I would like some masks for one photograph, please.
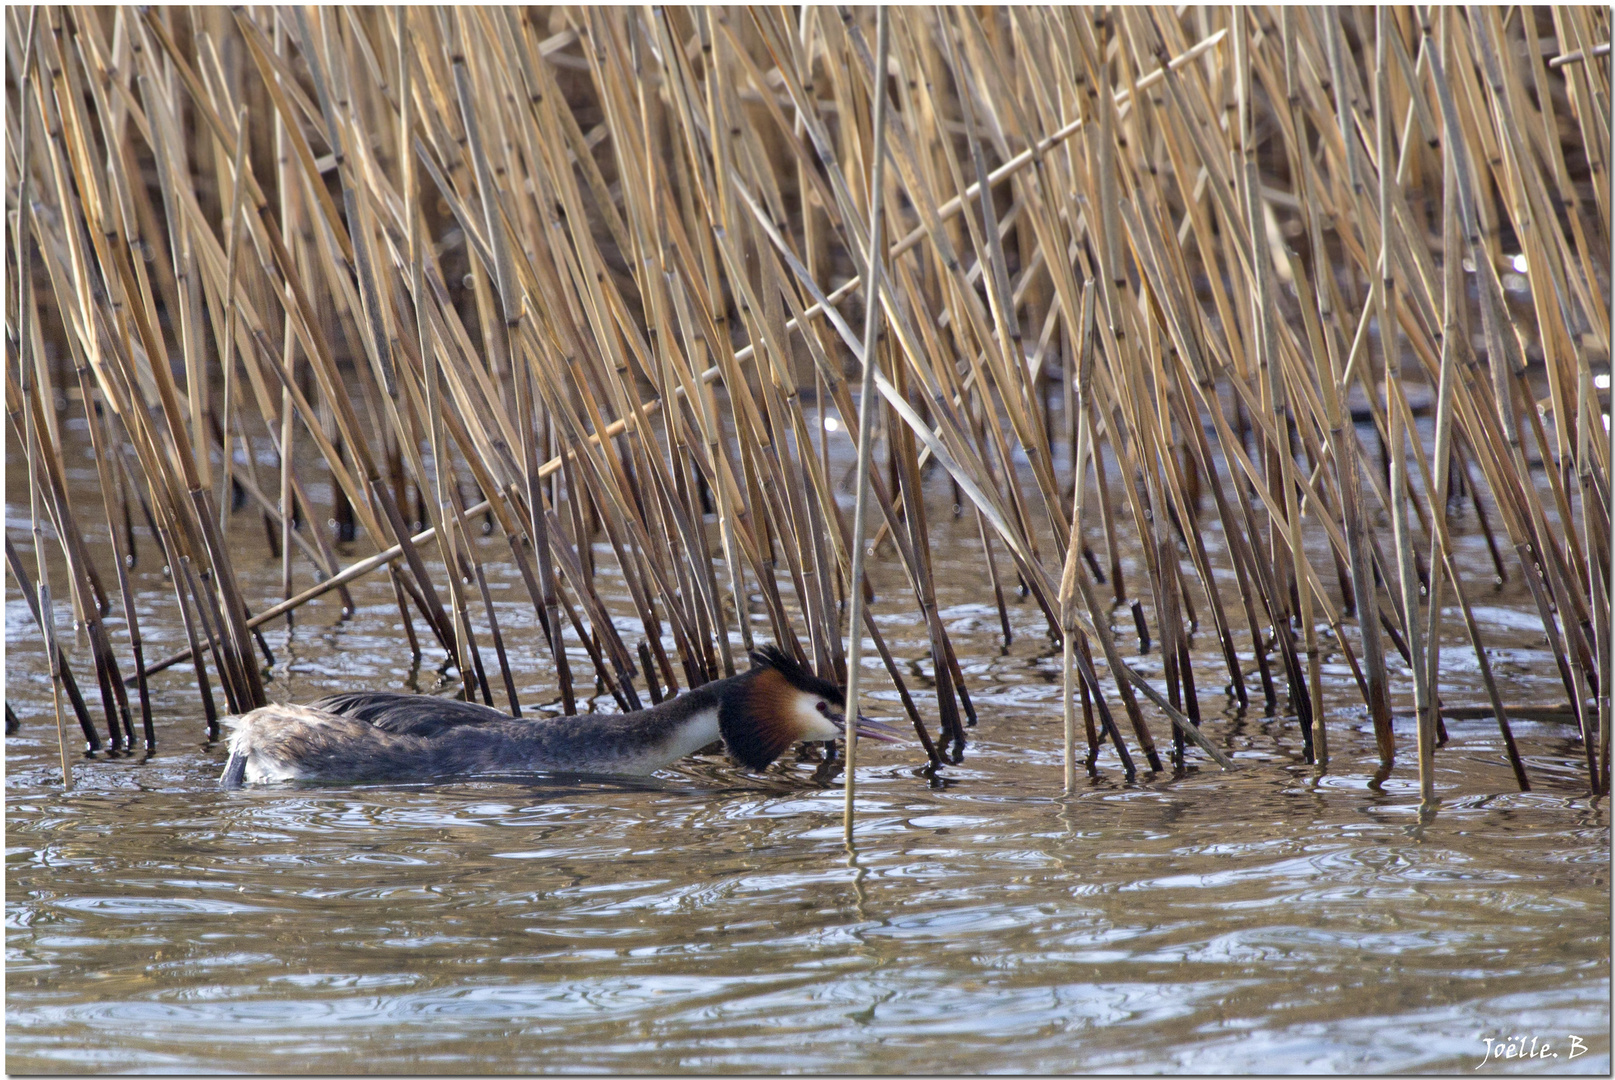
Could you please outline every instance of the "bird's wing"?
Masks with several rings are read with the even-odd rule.
[[[312,707],[365,722],[390,733],[430,738],[457,727],[494,721],[510,721],[511,717],[487,706],[424,694],[408,694],[381,692],[355,692],[331,696],[313,703]]]

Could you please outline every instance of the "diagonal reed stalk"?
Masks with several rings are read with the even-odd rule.
[[[945,482],[975,526],[1006,645],[1016,636],[1014,588],[1063,647],[1064,786],[1075,787],[1076,696],[1083,702],[1092,769],[1108,745],[1125,771],[1166,768],[1154,731],[1167,718],[1175,767],[1190,750],[1232,764],[1200,720],[1209,685],[1295,720],[1304,755],[1327,768],[1352,708],[1323,694],[1327,656],[1343,660],[1374,732],[1381,781],[1395,764],[1394,707],[1413,710],[1422,797],[1433,798],[1444,721],[1480,708],[1495,720],[1520,789],[1531,783],[1508,723],[1518,713],[1474,609],[1495,577],[1525,582],[1595,791],[1607,790],[1611,723],[1610,122],[1609,14],[1601,9],[802,9],[73,8],[8,9],[7,295],[8,419],[30,476],[34,566],[8,541],[8,562],[47,637],[67,777],[66,699],[93,750],[102,744],[54,631],[53,582],[89,645],[113,751],[133,742],[131,685],[152,745],[148,677],[188,661],[208,719],[264,701],[261,627],[372,572],[388,573],[412,649],[442,647],[470,695],[523,709],[474,522],[504,542],[556,667],[560,712],[577,711],[577,656],[624,709],[734,671],[760,635],[847,685],[855,716],[868,635],[934,768],[961,759],[974,716],[969,670],[937,606],[938,559],[923,496]],[[127,572],[142,549],[165,559],[190,648],[148,663]],[[91,560],[63,439],[82,409],[118,572]],[[876,609],[914,611],[929,650],[935,702],[922,710],[879,628]],[[260,520],[281,563],[277,590],[247,584],[230,553]],[[1457,702],[1442,647],[1460,619],[1487,703]],[[1470,565],[1455,538],[1483,533],[1492,564]],[[1129,657],[1160,649],[1159,679]],[[845,760],[849,830],[855,748]]]

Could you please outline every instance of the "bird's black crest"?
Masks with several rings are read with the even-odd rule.
[[[775,645],[764,645],[750,653],[753,669],[768,668],[777,671],[792,685],[803,692],[818,695],[838,706],[844,705],[844,694],[842,689],[832,682],[821,678]]]

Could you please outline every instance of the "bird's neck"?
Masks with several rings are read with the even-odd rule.
[[[672,762],[689,755],[720,739],[718,702],[715,696],[686,694],[645,711],[649,713],[662,712],[661,722],[650,725],[666,732],[660,744],[660,756],[665,756],[666,762]]]
[[[646,774],[695,752],[720,739],[719,714],[720,695],[709,684],[652,707],[627,714],[589,714],[522,729],[522,737],[534,742],[554,768],[587,767],[587,771]]]

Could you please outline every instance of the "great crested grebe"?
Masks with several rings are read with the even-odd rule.
[[[334,695],[307,706],[269,705],[239,717],[229,743],[230,757],[220,781],[226,787],[286,780],[361,782],[423,779],[491,773],[555,772],[644,776],[719,739],[743,765],[760,771],[796,742],[833,739],[846,734],[843,690],[809,671],[773,645],[751,653],[753,667],[745,673],[706,684],[653,707],[635,712],[518,720],[483,705],[416,694],[362,692]],[[902,741],[897,729],[859,716],[852,728],[855,735],[888,742]]]

